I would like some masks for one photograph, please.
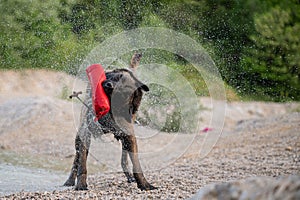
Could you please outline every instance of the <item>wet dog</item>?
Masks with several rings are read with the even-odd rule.
[[[87,185],[86,181],[87,177],[87,169],[86,165],[88,153],[91,141],[91,135],[96,137],[102,134],[113,133],[115,138],[121,142],[122,146],[121,165],[124,173],[127,178],[128,182],[136,182],[138,187],[142,190],[151,190],[156,188],[149,183],[144,176],[138,157],[138,148],[133,126],[135,119],[136,112],[137,112],[142,99],[143,93],[149,91],[148,86],[139,81],[133,72],[139,63],[142,54],[135,53],[131,60],[131,69],[116,69],[105,73],[107,79],[101,84],[110,102],[110,109],[108,113],[98,120],[98,122],[93,122],[94,114],[92,110],[85,107],[83,107],[81,115],[81,125],[75,139],[75,145],[76,153],[70,175],[64,186],[74,186],[77,177],[77,182],[75,188],[77,190],[87,190]],[[86,95],[85,102],[91,109],[92,105],[92,96],[91,87],[88,85]],[[128,168],[128,158],[129,156],[133,166],[132,174]]]

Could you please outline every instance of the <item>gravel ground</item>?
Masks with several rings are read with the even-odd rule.
[[[175,162],[171,162],[164,168],[159,170],[155,167],[150,167],[151,162],[161,167],[167,164],[160,158],[142,158],[141,162],[145,171],[145,175],[149,182],[158,187],[155,191],[140,191],[134,183],[128,184],[122,172],[110,172],[100,169],[94,164],[95,160],[90,156],[88,183],[89,191],[76,191],[71,187],[59,187],[55,190],[49,188],[50,191],[18,192],[5,196],[0,196],[0,199],[184,199],[193,197],[199,190],[210,184],[227,182],[237,180],[242,180],[253,177],[263,177],[276,178],[293,174],[300,175],[300,113],[294,112],[299,110],[299,104],[281,104],[258,102],[230,102],[227,106],[225,121],[224,133],[210,152],[206,157],[200,157],[195,151],[198,146],[190,146],[193,151],[189,151]],[[25,71],[21,73],[10,71],[0,73],[0,115],[0,162],[8,163],[18,166],[31,167],[57,170],[61,172],[70,169],[74,150],[74,137],[76,130],[72,120],[79,118],[72,115],[79,112],[80,106],[61,98],[72,91],[74,78],[61,73],[42,71]],[[120,159],[119,144],[115,142],[113,154],[108,148],[104,161],[120,169]],[[210,98],[202,98],[201,103],[208,109],[203,112],[203,122],[209,125],[210,117]],[[170,133],[152,140],[151,145],[163,145],[172,139]],[[181,148],[174,139],[174,145],[165,150],[170,152]],[[213,134],[213,130],[206,133],[202,133],[196,139],[202,140],[208,134]],[[140,151],[147,150],[147,143],[139,144]],[[145,134],[148,130],[141,128],[141,133]],[[109,163],[112,157],[117,159]],[[0,186],[6,181],[0,180]],[[182,143],[187,142],[177,137]]]
[[[300,175],[300,136],[299,132],[300,128],[300,112],[290,114],[263,120],[259,123],[252,121],[248,121],[240,124],[239,129],[222,137],[209,155],[202,159],[200,159],[195,156],[186,156],[181,158],[166,168],[159,171],[148,171],[144,174],[152,184],[160,188],[152,191],[139,191],[134,183],[130,184],[126,182],[123,173],[103,173],[89,176],[88,181],[89,187],[89,191],[74,191],[73,188],[68,188],[57,191],[41,192],[22,192],[3,197],[3,199],[184,199],[192,197],[203,187],[209,184],[225,182],[253,177],[277,177],[294,174]],[[260,123],[265,123],[267,126],[261,127]]]

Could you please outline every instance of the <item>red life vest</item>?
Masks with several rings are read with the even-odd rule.
[[[100,119],[102,117],[109,112],[110,108],[110,105],[109,100],[102,86],[102,82],[106,80],[106,77],[105,72],[103,68],[100,64],[93,64],[86,69],[86,72],[89,79],[91,85],[92,95],[92,102],[94,111],[96,116],[96,120]]]

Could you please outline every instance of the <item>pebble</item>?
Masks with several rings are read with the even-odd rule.
[[[290,151],[292,151],[292,147],[290,146],[289,146],[285,148],[285,150]]]
[[[61,191],[25,192],[21,192],[1,197],[1,199],[185,199],[193,197],[201,188],[214,183],[224,183],[235,180],[242,180],[251,177],[258,177],[263,176],[272,177],[287,176],[293,174],[300,174],[299,161],[300,163],[300,155],[295,152],[300,152],[300,148],[299,141],[294,138],[299,138],[298,133],[299,124],[298,122],[293,126],[289,125],[283,132],[281,128],[276,128],[277,124],[284,127],[285,125],[275,120],[271,127],[264,127],[255,130],[255,134],[250,134],[246,132],[233,133],[221,138],[217,147],[205,158],[199,158],[179,159],[174,163],[167,167],[159,171],[145,172],[145,176],[151,184],[158,187],[158,190],[146,191],[141,191],[137,188],[136,183],[127,183],[126,179],[122,173],[101,173],[94,175],[89,175],[88,180],[89,190],[84,192],[80,191],[76,191],[71,187]],[[235,196],[240,194],[237,190]],[[291,114],[291,118],[296,119]],[[237,133],[240,137],[235,137]]]

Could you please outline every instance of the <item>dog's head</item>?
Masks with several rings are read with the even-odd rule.
[[[114,70],[106,73],[106,79],[102,84],[103,87],[107,96],[111,99],[112,95],[115,94],[122,95],[120,96],[126,98],[130,98],[134,93],[134,92],[138,90],[143,91],[149,91],[149,87],[137,79],[133,73],[129,70],[125,69],[116,69]]]
[[[143,95],[143,91],[149,91],[149,87],[137,79],[131,71],[126,69],[117,69],[106,73],[106,80],[102,84],[103,87],[110,101],[111,107],[110,111],[114,117],[120,117],[126,119],[126,121],[130,123],[133,115],[137,112]]]

